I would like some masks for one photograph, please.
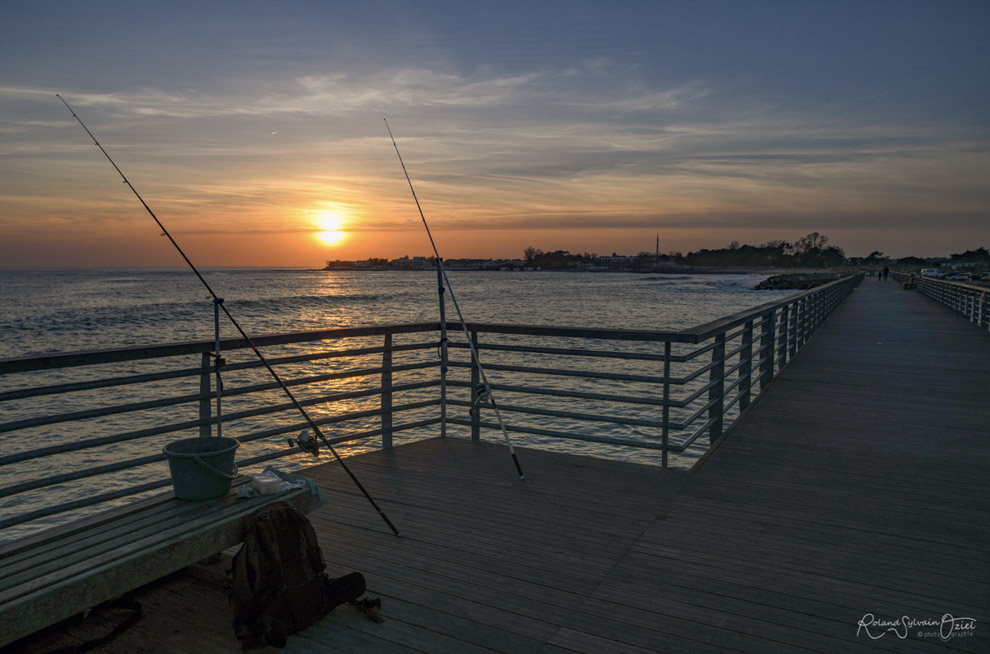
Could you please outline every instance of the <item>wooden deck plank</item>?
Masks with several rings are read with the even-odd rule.
[[[870,645],[953,647],[968,652],[987,647],[987,598],[990,588],[987,475],[990,471],[988,395],[974,391],[990,387],[990,341],[986,334],[923,297],[863,284],[848,299],[694,475],[663,522],[655,524],[629,557],[629,584],[659,583],[679,572],[705,579],[705,588],[741,596],[749,589],[757,590],[782,609],[815,604],[815,608],[851,625],[847,639],[864,613],[937,617],[945,613],[977,617],[979,637],[918,642],[889,636]]]

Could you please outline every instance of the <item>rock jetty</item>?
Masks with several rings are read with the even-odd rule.
[[[761,282],[754,287],[757,290],[807,290],[836,280],[839,277],[833,273],[796,273],[792,274],[785,274],[772,276]]]

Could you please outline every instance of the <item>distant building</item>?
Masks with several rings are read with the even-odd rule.
[[[600,256],[595,259],[595,263],[600,266],[610,269],[616,269],[633,268],[637,267],[639,258],[635,256],[618,255],[614,253],[610,256]]]
[[[392,260],[390,263],[393,268],[410,270],[420,270],[429,269],[433,267],[429,259],[425,257],[419,256],[410,258],[408,255],[400,258]]]
[[[338,259],[333,261],[327,261],[325,270],[340,269],[350,269],[355,267],[355,261],[343,261]]]

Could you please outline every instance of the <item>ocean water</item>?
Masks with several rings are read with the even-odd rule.
[[[213,300],[188,269],[66,269],[58,270],[0,270],[0,359],[212,339],[214,334]],[[449,278],[460,307],[469,322],[674,331],[701,324],[789,294],[752,290],[763,275],[736,275],[449,271]],[[438,320],[437,280],[435,271],[328,271],[293,269],[205,269],[203,275],[250,336],[355,326],[426,322]],[[0,423],[115,403],[197,393],[198,378],[178,381],[0,403]],[[48,445],[141,428],[143,420],[175,422],[175,407],[157,413],[131,414],[0,433],[0,456]],[[0,488],[89,466],[110,464],[160,452],[163,440],[142,439],[91,450],[0,466]],[[0,498],[0,518],[166,476],[167,468],[160,462],[92,478]],[[655,451],[513,434],[513,443],[654,464],[660,458]],[[505,404],[656,419],[656,408],[619,405],[602,408],[601,403],[527,395],[519,398],[509,395],[498,400]],[[656,390],[615,381],[556,377],[532,381],[548,388],[622,394],[655,394]],[[95,372],[82,368],[0,377],[0,390],[84,380]],[[658,375],[657,362],[599,359],[593,363],[599,371]],[[226,400],[225,412],[254,409],[286,400],[276,392]],[[596,434],[627,439],[656,438],[655,427],[605,424]],[[353,363],[333,360],[287,369],[289,377],[343,370]],[[373,408],[377,398],[312,408],[315,417]],[[534,365],[533,355],[482,351],[484,363]],[[587,424],[562,418],[531,417],[530,424],[558,430],[587,430]],[[588,342],[532,342],[525,338],[485,336],[487,343],[526,343],[557,347],[589,347]],[[245,455],[286,448],[283,436],[242,445]],[[66,520],[65,514],[5,530],[0,539]],[[375,417],[341,427],[327,427],[328,437],[376,427]],[[657,354],[663,347],[648,343],[612,343],[604,348]],[[328,382],[323,392],[342,392],[369,387],[374,381]],[[260,417],[241,426],[238,435],[292,419]],[[279,460],[278,466],[290,470],[313,462],[301,455]],[[339,448],[345,456],[374,448],[377,443],[364,442]],[[427,349],[395,363],[435,360],[435,352]],[[409,373],[395,383],[435,377],[434,369]],[[490,372],[491,383],[520,383],[507,372]],[[435,397],[436,389],[409,393],[397,402]],[[224,384],[263,382],[263,375],[258,372]],[[435,335],[396,336],[397,343],[435,339]],[[137,374],[147,369],[139,362],[113,374]],[[304,349],[291,345],[265,355],[296,354]],[[543,364],[573,368],[573,362],[548,359]],[[234,328],[222,321],[222,337],[236,337]],[[467,417],[467,408],[449,407],[450,416]],[[467,380],[467,371],[454,368],[450,378]],[[413,431],[397,440],[435,435]],[[466,428],[451,427],[452,435],[467,436]],[[448,294],[447,317],[457,319]],[[501,440],[500,434],[486,434],[486,439]]]
[[[155,343],[211,339],[214,333],[213,304],[206,290],[188,269],[68,269],[47,271],[25,270],[0,270],[0,359],[60,352],[125,347]],[[538,325],[669,330],[684,329],[773,299],[781,293],[752,290],[764,275],[737,275],[449,271],[448,277],[467,321]],[[432,271],[400,271],[334,272],[294,269],[206,269],[203,276],[250,336],[341,327],[432,321],[438,318],[437,275]],[[237,334],[229,324],[221,325],[224,338]],[[448,318],[456,318],[448,299]]]

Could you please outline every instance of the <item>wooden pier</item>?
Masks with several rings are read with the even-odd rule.
[[[990,334],[899,283],[865,280],[693,472],[524,449],[518,451],[528,479],[521,483],[503,446],[450,439],[422,441],[349,459],[352,468],[403,534],[396,539],[338,466],[330,462],[305,471],[325,490],[331,504],[311,515],[333,575],[357,569],[367,576],[371,593],[382,597],[384,622],[375,624],[344,608],[290,641],[287,652],[445,652],[456,653],[743,652],[990,651]],[[148,615],[101,652],[239,652],[222,589],[179,575],[138,592]],[[43,645],[76,643],[94,630],[77,620],[40,636],[22,651],[46,651]],[[920,621],[943,621],[944,616],[973,619],[976,628],[948,634]],[[904,618],[919,621],[901,639]]]

